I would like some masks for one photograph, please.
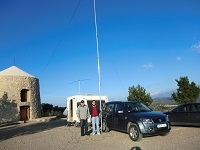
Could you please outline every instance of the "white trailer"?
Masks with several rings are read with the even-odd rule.
[[[108,102],[108,97],[106,96],[89,95],[88,95],[73,95],[75,96],[71,96],[67,98],[67,102],[68,114],[68,123],[74,124],[76,127],[80,123],[78,119],[76,114],[77,108],[80,104],[81,100],[84,100],[86,106],[87,104],[89,108],[90,107],[91,107],[93,99],[94,100],[95,100],[97,105],[100,107],[100,98],[101,100],[101,105],[102,107],[105,102]],[[91,118],[89,118],[88,121],[88,123],[91,123]]]

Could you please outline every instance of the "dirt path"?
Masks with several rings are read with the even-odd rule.
[[[0,150],[6,149],[7,150],[42,150],[46,149],[51,150],[77,150],[81,149],[90,150],[130,150],[135,148],[137,150],[174,150],[195,150],[199,149],[200,132],[200,128],[186,127],[173,127],[169,135],[163,137],[159,136],[144,138],[139,142],[134,142],[130,140],[128,134],[123,133],[119,132],[113,131],[99,135],[93,135],[81,137],[80,134],[80,128],[74,127],[65,127],[65,120],[55,120],[57,121],[45,122],[33,122],[22,124],[16,124],[4,127],[0,127]]]

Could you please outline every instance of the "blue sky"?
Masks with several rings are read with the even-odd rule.
[[[175,80],[187,75],[190,82],[193,81],[200,86],[200,72],[199,68],[200,64],[200,0],[117,0],[113,1],[103,0],[96,0],[96,6],[98,31],[100,62],[100,67],[101,95],[107,95],[110,100],[125,100],[128,95],[128,87],[140,84],[152,97],[165,96],[170,96],[172,91],[178,88]],[[6,69],[14,65],[39,79],[40,83],[40,89],[41,101],[60,106],[65,106],[67,97],[72,95],[81,94],[99,94],[98,83],[97,54],[95,32],[93,0],[36,0],[32,1],[22,0],[0,0],[0,70]]]

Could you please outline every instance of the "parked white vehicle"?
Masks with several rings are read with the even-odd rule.
[[[77,108],[79,105],[82,99],[83,101],[84,99],[85,105],[88,105],[88,107],[91,107],[93,99],[94,100],[95,100],[97,105],[101,106],[100,105],[100,99],[101,101],[101,105],[102,107],[105,102],[108,102],[108,98],[107,96],[91,95],[73,95],[75,96],[71,96],[67,98],[67,102],[68,114],[68,123],[75,124],[73,125],[78,126],[80,122],[79,121],[76,114]],[[91,123],[91,118],[89,118],[88,121],[88,123]]]

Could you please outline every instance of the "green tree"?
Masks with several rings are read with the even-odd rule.
[[[42,112],[47,113],[45,112],[50,112],[50,114],[53,109],[53,105],[51,104],[46,103],[42,103]]]
[[[136,87],[134,86],[128,88],[129,96],[127,97],[128,101],[130,101],[135,100],[143,103],[148,106],[150,106],[153,101],[153,100],[148,92],[147,94],[146,91],[146,90],[138,84]]]
[[[178,86],[180,87],[178,88],[176,94],[174,91],[171,96],[177,103],[181,104],[191,102],[197,102],[197,100],[199,96],[200,92],[200,88],[193,82],[190,83],[187,76],[185,77],[180,77],[180,78],[178,81],[176,78],[175,82],[176,81]]]

